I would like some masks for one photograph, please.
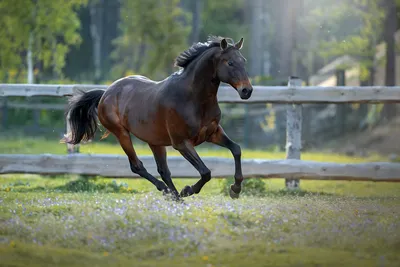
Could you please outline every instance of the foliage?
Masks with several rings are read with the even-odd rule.
[[[203,24],[202,31],[202,35],[201,39],[205,39],[209,34],[224,36],[232,38],[236,41],[243,37],[242,35],[245,34],[248,27],[245,23],[245,10],[246,5],[244,0],[233,0],[219,1],[205,0],[204,6],[204,10],[202,14],[202,20]]]
[[[143,75],[151,76],[155,79],[163,76],[172,71],[175,57],[182,51],[187,48],[186,42],[190,32],[190,27],[183,24],[182,19],[188,15],[178,6],[180,0],[158,1],[160,0],[122,0],[120,28],[122,33],[115,41],[116,48],[112,55],[115,61],[114,72],[114,76],[119,77],[128,71],[139,73]]]
[[[200,39],[205,40],[209,34],[214,35],[232,38],[236,43],[242,36],[245,40],[243,51],[245,57],[250,46],[249,25],[246,23],[245,14],[247,8],[245,0],[228,0],[222,1],[204,0],[204,9],[202,13],[202,26],[200,34]]]
[[[79,178],[79,179],[69,182],[66,184],[57,188],[59,190],[66,192],[112,192],[116,193],[129,192],[133,192],[135,191],[131,188],[125,183],[119,183],[119,184],[114,180],[111,182],[104,182],[96,183],[86,178]]]
[[[82,192],[91,193],[137,193],[137,191],[131,187],[125,182],[117,182],[116,180],[110,181],[101,180],[96,182],[97,179],[91,179],[84,177],[79,178],[68,182],[64,184],[60,184],[50,189],[53,191],[67,193],[84,193]],[[49,186],[39,186],[33,187],[29,181],[25,182],[22,180],[15,180],[17,181],[6,184],[4,184],[0,187],[0,191],[9,192],[31,192],[29,191],[38,192],[49,190]],[[53,179],[58,177],[52,176]]]
[[[344,0],[336,1],[334,6],[327,4],[326,0],[316,2],[314,1],[306,1],[308,13],[301,19],[301,23],[310,37],[310,42],[303,44],[302,49],[306,51],[311,48],[313,52],[327,59],[344,55],[349,55],[354,57],[360,61],[361,71],[361,80],[366,80],[370,77],[370,73],[369,69],[372,67],[376,50],[376,46],[381,38],[383,23],[385,12],[379,5],[379,1],[371,0]],[[301,60],[306,61],[307,57]]]
[[[0,45],[0,79],[5,80],[7,72],[18,73],[27,70],[23,60],[26,53],[31,48],[32,52],[33,62],[35,66],[39,66],[43,70],[49,69],[60,76],[65,63],[65,58],[70,46],[77,45],[81,42],[81,38],[77,31],[80,26],[80,22],[76,14],[76,9],[85,4],[88,0],[73,0],[63,1],[41,0],[22,0],[18,1],[8,0],[0,1],[0,33],[1,40]]]
[[[266,186],[265,182],[261,179],[257,178],[248,178],[250,179],[245,179],[242,184],[243,189],[243,196],[264,196],[266,193]],[[220,183],[221,189],[221,193],[224,195],[229,195],[229,191],[230,185],[234,183],[234,179],[232,178],[227,179],[226,177],[226,179],[222,179]]]

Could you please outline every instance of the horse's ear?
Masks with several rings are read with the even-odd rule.
[[[243,46],[243,41],[244,41],[243,37],[239,40],[241,41],[238,41],[235,45],[235,46],[239,51]]]
[[[225,50],[228,46],[227,40],[225,38],[221,40],[220,46],[222,50]]]

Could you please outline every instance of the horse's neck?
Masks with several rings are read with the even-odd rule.
[[[207,51],[192,63],[190,67],[190,74],[189,76],[190,86],[188,87],[195,99],[202,103],[207,102],[211,99],[216,98],[217,93],[220,82],[216,77],[216,72],[214,64],[212,58],[214,56],[215,50],[211,49]]]

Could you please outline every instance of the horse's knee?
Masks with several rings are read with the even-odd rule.
[[[238,144],[234,143],[233,142],[231,149],[231,151],[234,157],[241,157],[241,148]]]
[[[211,171],[208,169],[203,170],[200,174],[201,174],[201,179],[205,182],[207,182],[211,180]]]

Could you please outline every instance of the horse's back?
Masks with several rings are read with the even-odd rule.
[[[150,87],[157,84],[157,82],[145,76],[139,75],[131,75],[117,80],[110,85],[109,89],[114,88],[124,88],[125,90],[129,90],[145,88]]]
[[[104,94],[103,99],[99,107],[103,114],[109,114],[115,118],[114,121],[119,123],[126,129],[142,140],[151,143],[155,143],[154,139],[163,144],[168,144],[169,141],[168,134],[165,128],[164,113],[162,101],[162,94],[159,94],[165,83],[154,81],[144,76],[135,75],[122,78],[111,84]]]

